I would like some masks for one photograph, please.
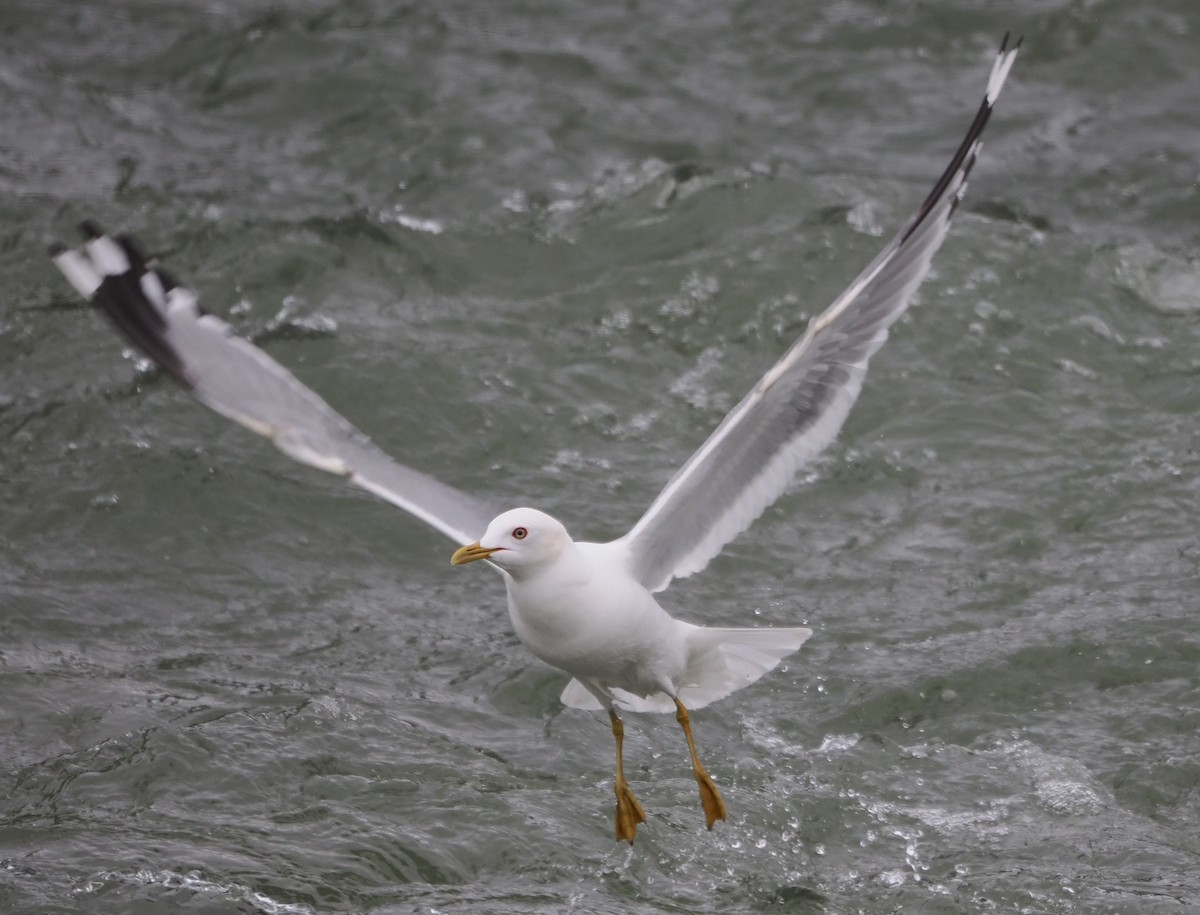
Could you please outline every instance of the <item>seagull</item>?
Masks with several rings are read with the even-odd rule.
[[[559,519],[527,506],[496,514],[486,502],[393,460],[277,362],[202,307],[196,294],[146,257],[132,237],[107,235],[92,220],[82,223],[83,248],[51,245],[50,255],[72,287],[110,320],[122,336],[208,407],[261,435],[296,460],[342,477],[410,513],[462,546],[450,556],[454,566],[483,561],[499,571],[506,585],[508,613],[516,635],[534,656],[572,676],[560,698],[566,707],[607,711],[616,745],[616,839],[632,843],[647,815],[624,776],[622,712],[674,712],[686,739],[708,829],[727,817],[726,805],[697,752],[688,714],[761,679],[813,635],[809,628],[719,628],[694,625],[669,615],[654,596],[674,580],[700,571],[782,494],[799,469],[833,440],[860,392],[870,357],[883,345],[892,324],[903,314],[943,241],[981,147],[980,138],[1022,43],[1010,45],[1006,34],[991,70],[983,100],[955,155],[924,201],[887,245],[753,387],[671,479],[628,533],[608,543],[576,541]]]

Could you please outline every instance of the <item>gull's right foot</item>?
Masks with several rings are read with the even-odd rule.
[[[621,841],[627,841],[632,844],[636,836],[637,825],[645,821],[646,817],[644,810],[626,782],[618,782],[615,788],[617,801],[616,812],[616,840]]]

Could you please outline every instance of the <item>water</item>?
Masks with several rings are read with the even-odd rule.
[[[1200,910],[1200,641],[1196,640],[1200,301],[1198,8],[1191,1],[907,4],[495,4],[6,2],[0,8],[0,479],[0,911],[19,913],[845,912],[1180,912]],[[651,816],[632,850],[611,841],[611,740],[603,717],[562,710],[562,676],[533,662],[510,634],[499,582],[479,568],[450,569],[451,544],[395,510],[291,462],[122,357],[116,338],[73,299],[42,250],[86,214],[138,233],[221,312],[403,460],[505,503],[535,502],[590,539],[619,535],[722,415],[922,198],[968,125],[999,38],[1009,27],[1027,37],[966,202],[915,308],[892,334],[841,437],[784,498],[704,572],[668,591],[668,606],[698,623],[810,624],[818,633],[785,670],[694,717],[700,749],[730,803],[730,821],[705,832],[682,740],[669,717],[630,716],[628,774]]]

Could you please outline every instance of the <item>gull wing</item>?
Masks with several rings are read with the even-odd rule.
[[[86,241],[82,252],[56,245],[50,250],[53,260],[77,292],[110,319],[121,335],[210,408],[270,440],[290,457],[348,480],[412,514],[460,544],[478,539],[495,513],[490,506],[427,475],[395,462],[264,351],[236,335],[230,325],[203,310],[195,294],[157,266],[149,265],[131,238],[106,236],[93,222],[82,225]]]
[[[709,438],[672,478],[630,532],[610,545],[623,552],[633,575],[653,592],[664,589],[673,578],[699,572],[727,543],[747,528],[785,489],[800,467],[833,441],[861,389],[869,359],[886,341],[889,327],[902,315],[943,240],[981,146],[980,137],[1017,54],[1020,41],[1009,49],[1006,35],[990,74],[985,96],[961,145],[922,205],[892,240],[827,310],[810,322],[806,332],[721,423]]]

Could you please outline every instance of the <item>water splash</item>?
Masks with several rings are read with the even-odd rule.
[[[1145,241],[1118,247],[1114,253],[1113,277],[1117,285],[1131,292],[1156,311],[1171,314],[1190,314],[1200,310],[1200,259],[1175,255]]]

